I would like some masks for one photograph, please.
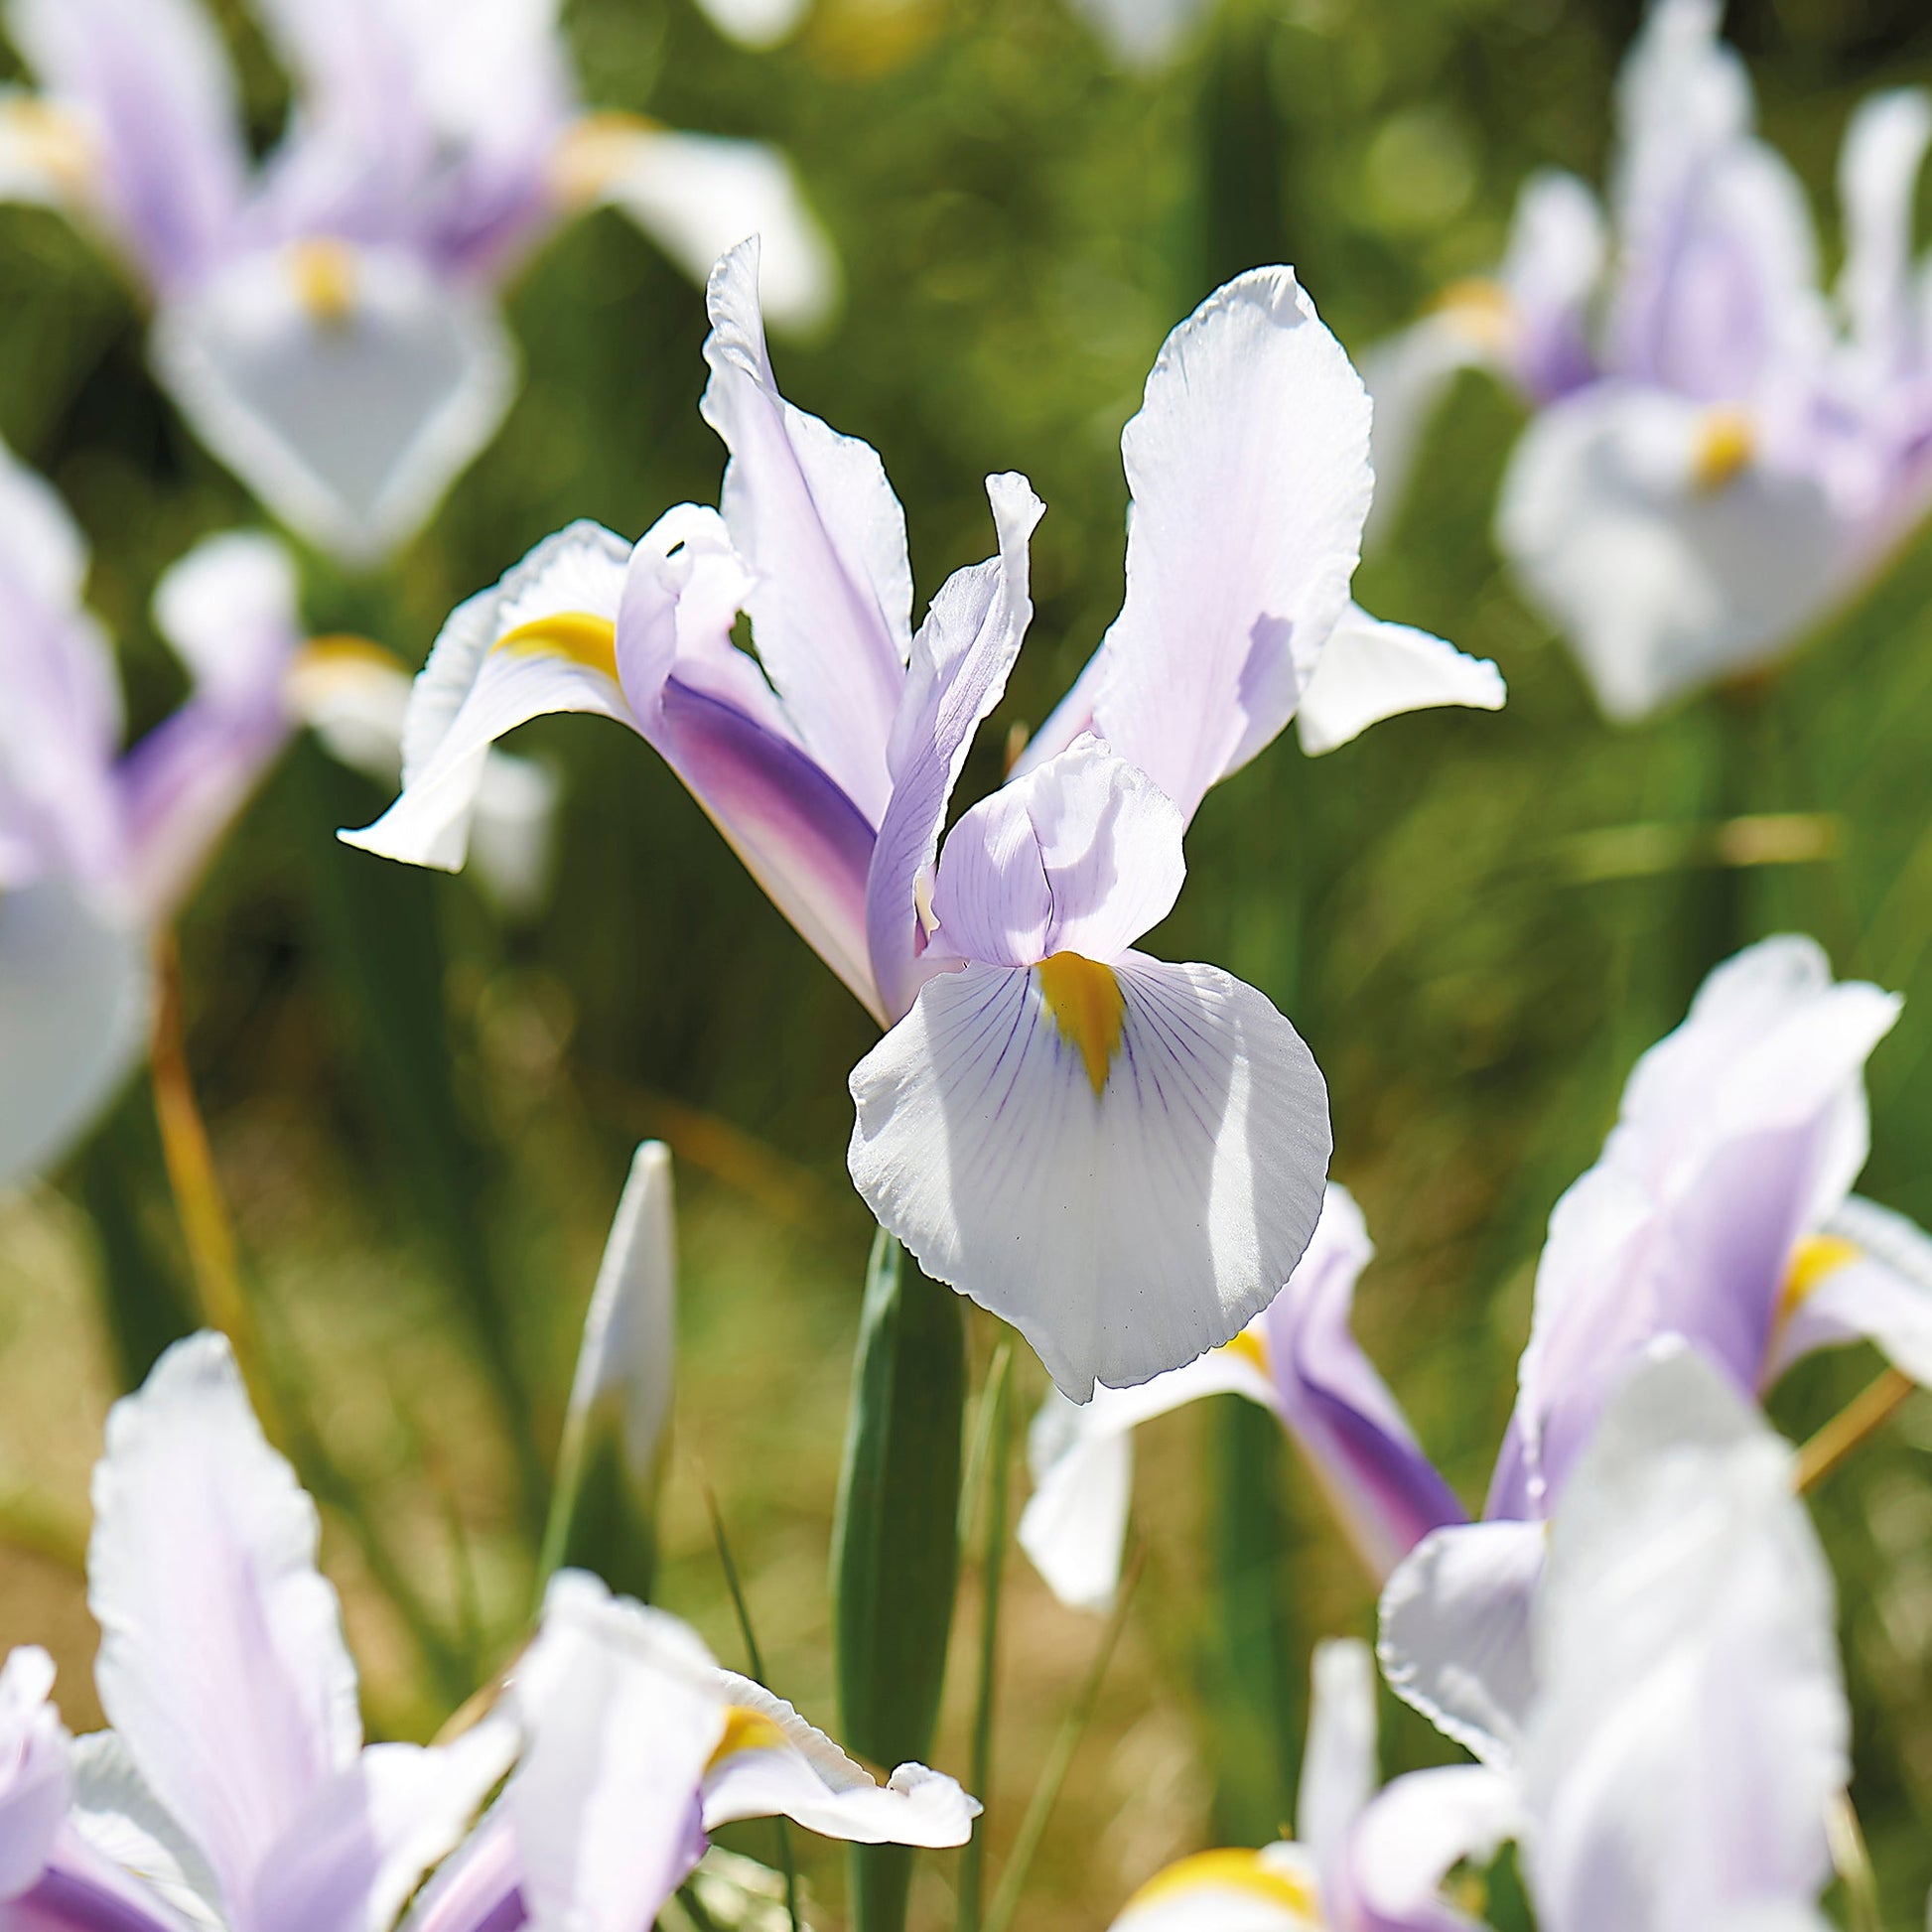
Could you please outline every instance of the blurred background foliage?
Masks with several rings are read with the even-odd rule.
[[[774,1686],[826,1723],[832,1715],[825,1556],[869,1226],[843,1175],[847,1075],[871,1024],[764,901],[669,774],[626,734],[568,718],[521,735],[567,777],[554,896],[539,918],[506,926],[465,881],[402,872],[328,840],[386,801],[303,746],[263,789],[182,925],[189,1053],[273,1353],[336,1487],[325,1550],[345,1593],[375,1730],[425,1735],[514,1642],[530,1602],[530,1506],[498,1396],[511,1384],[534,1464],[552,1454],[584,1305],[632,1143],[660,1134],[678,1153],[683,1251],[679,1407],[659,1589],[734,1664],[744,1660],[703,1498],[716,1493]],[[1508,711],[1406,718],[1315,763],[1284,742],[1207,801],[1190,840],[1190,884],[1158,949],[1220,962],[1269,991],[1310,1036],[1333,1087],[1337,1174],[1359,1193],[1381,1248],[1357,1305],[1364,1338],[1471,1504],[1501,1431],[1548,1208],[1596,1152],[1633,1056],[1678,1018],[1706,965],[1751,935],[1798,927],[1910,1002],[1873,1063],[1871,1195],[1932,1220],[1932,540],[1765,689],[1619,733],[1597,721],[1565,655],[1499,575],[1487,522],[1514,410],[1474,377],[1455,392],[1395,539],[1358,579],[1363,602],[1500,661]],[[1006,727],[1043,715],[1119,607],[1124,503],[1117,438],[1164,332],[1230,271],[1290,259],[1332,327],[1357,349],[1497,256],[1517,182],[1537,164],[1600,171],[1611,81],[1638,0],[1225,0],[1165,73],[1121,74],[1060,0],[821,0],[791,45],[761,56],[724,44],[685,0],[572,0],[566,16],[590,101],[785,145],[844,256],[845,312],[818,343],[775,350],[787,393],[880,449],[907,509],[919,601],[990,546],[981,477],[1024,468],[1050,507],[1035,543],[1033,640],[961,795],[994,783]],[[1215,1836],[1266,1838],[1287,1820],[1311,1641],[1372,1626],[1372,1592],[1267,1422],[1185,1412],[1143,1431],[1138,1451],[1146,1575],[1020,1918],[1027,1927],[1097,1926],[1157,1864]],[[418,661],[447,610],[575,515],[635,534],[673,500],[714,498],[722,453],[700,421],[702,299],[608,213],[567,231],[526,271],[510,303],[527,380],[503,433],[389,573],[358,583],[307,561],[313,627],[366,631]],[[188,1284],[143,1084],[66,1171],[0,1208],[0,1630],[54,1648],[74,1727],[91,1723],[79,1545],[102,1409],[130,1373],[100,1315],[104,1280],[166,1338]],[[119,636],[136,726],[172,703],[179,680],[145,616],[156,575],[199,534],[259,518],[169,413],[144,372],[140,317],[108,269],[51,215],[0,214],[0,434],[60,485],[95,544],[92,598]],[[1838,1569],[1858,1730],[1858,1799],[1893,1922],[1918,1924],[1932,1865],[1932,1404],[1921,1397],[1816,1498]],[[1753,64],[1767,128],[1811,185],[1830,249],[1832,157],[1851,103],[1874,85],[1932,78],[1932,26],[1921,0],[1732,0],[1727,27]],[[1101,1627],[1056,1605],[1016,1561],[989,1830],[994,1874]],[[1713,868],[1707,828],[1737,811],[1815,814],[1810,863]],[[1864,1384],[1870,1361],[1815,1362],[1779,1394],[1778,1420],[1803,1435]],[[283,87],[237,0],[223,2],[263,139],[279,125]],[[937,1763],[963,1771],[971,1671],[958,1641]],[[1391,1705],[1394,1764],[1440,1749]],[[836,1913],[839,1861],[807,1845],[807,1879]],[[942,1912],[954,1861],[928,1860],[919,1910]],[[378,1582],[385,1561],[407,1580],[414,1625]],[[1045,1386],[1030,1360],[1018,1383],[1024,1413]]]

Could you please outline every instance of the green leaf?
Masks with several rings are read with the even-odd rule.
[[[884,1769],[928,1755],[938,1714],[957,1579],[957,1531],[967,1371],[964,1305],[951,1291],[928,1280],[884,1230],[875,1241],[866,1286],[832,1551],[836,1660],[844,1742]],[[901,1932],[910,1882],[911,1854],[902,1847],[865,1847],[854,1851],[852,1922],[858,1932]]]

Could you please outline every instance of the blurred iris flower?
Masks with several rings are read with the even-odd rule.
[[[1112,1932],[1445,1932],[1466,1920],[1443,1917],[1435,1896],[1449,1867],[1480,1847],[1487,1829],[1489,1850],[1499,1843],[1514,1815],[1506,1789],[1495,1783],[1449,1782],[1437,1773],[1399,1780],[1378,1798],[1376,1694],[1374,1662],[1366,1645],[1354,1640],[1327,1640],[1314,1649],[1310,1723],[1297,1801],[1296,1839],[1256,1850],[1224,1849],[1186,1857],[1147,1881],[1113,1921]],[[1387,1831],[1392,1794],[1401,1812],[1400,1831]],[[1364,1849],[1375,1855],[1366,1889]]]
[[[1134,949],[1180,891],[1182,831],[1206,791],[1297,720],[1306,750],[1327,750],[1391,713],[1437,703],[1501,704],[1501,679],[1438,638],[1365,617],[1347,597],[1370,491],[1367,397],[1288,269],[1259,270],[1222,289],[1168,341],[1123,443],[1133,500],[1126,607],[1068,698],[1001,788],[945,830],[950,798],[978,727],[999,701],[1031,618],[1027,544],[1042,507],[1021,476],[988,479],[1000,554],[946,582],[914,635],[903,516],[875,452],[785,402],[772,377],[757,301],[757,246],[744,246],[713,273],[705,415],[731,449],[721,508],[674,507],[634,546],[588,523],[561,532],[449,620],[411,702],[402,796],[352,843],[411,863],[460,866],[481,761],[499,735],[544,711],[594,711],[628,725],[663,755],[773,900],[889,1033],[851,1076],[857,1114],[849,1165],[865,1200],[928,1271],[1020,1327],[1069,1396],[1143,1380],[1228,1338],[1273,1298],[1313,1231],[1329,1146],[1325,1089],[1306,1045],[1263,996],[1209,965],[1170,965]],[[733,642],[739,613],[750,612],[756,658]]]
[[[1828,1821],[1848,1782],[1850,1717],[1836,1643],[1836,1597],[1828,1563],[1797,1490],[1794,1454],[1702,1352],[1670,1337],[1629,1362],[1547,1531],[1547,1551],[1516,1630],[1461,1616],[1452,1597],[1428,1614],[1384,1612],[1381,1653],[1389,1681],[1483,1761],[1396,1780],[1366,1820],[1354,1849],[1372,1908],[1389,1859],[1401,1859],[1409,1815],[1420,1807],[1430,1827],[1465,1820],[1461,1844],[1434,1841],[1438,1858],[1487,1858],[1501,1821],[1522,1846],[1522,1868],[1541,1932],[1825,1932],[1818,1900],[1833,1871]],[[1390,1913],[1342,1923],[1442,1928],[1468,1923],[1442,1901],[1431,1916]],[[1409,1562],[1428,1568],[1429,1544]]]
[[[237,532],[206,540],[162,578],[154,603],[155,623],[185,664],[193,688],[177,710],[125,750],[120,689],[110,641],[80,600],[88,561],[82,536],[52,487],[0,447],[0,1185],[30,1173],[64,1149],[110,1096],[145,1047],[152,997],[150,947],[181,906],[226,828],[292,734],[305,721],[346,759],[393,780],[408,675],[394,658],[358,638],[304,638],[293,562],[273,539]],[[482,856],[485,877],[513,900],[540,886],[552,785],[547,772],[499,754],[485,780]]]
[[[1128,1513],[1131,1428],[1206,1393],[1235,1392],[1277,1410],[1373,1575],[1382,1580],[1431,1531],[1457,1525],[1430,1541],[1448,1588],[1499,1630],[1521,1629],[1521,1602],[1540,1565],[1543,1531],[1611,1389],[1658,1336],[1681,1336],[1753,1400],[1800,1357],[1820,1348],[1869,1339],[1914,1380],[1932,1385],[1932,1240],[1902,1217],[1850,1192],[1869,1150],[1863,1062],[1897,1018],[1899,1000],[1863,982],[1837,983],[1815,943],[1791,936],[1762,941],[1713,972],[1683,1023],[1634,1067],[1601,1159],[1557,1202],[1538,1269],[1530,1339],[1520,1360],[1518,1397],[1480,1523],[1470,1526],[1347,1326],[1355,1280],[1372,1253],[1354,1202],[1332,1185],[1314,1241],[1280,1298],[1236,1340],[1183,1370],[1078,1411],[1049,1397],[1032,1432],[1035,1491],[1021,1522],[1021,1543],[1062,1600],[1102,1609],[1114,1594]]]
[[[1506,1633],[1452,1616],[1382,1632],[1382,1663],[1406,1697],[1421,1676],[1444,1686],[1453,1714],[1444,1727],[1482,1761],[1410,1773],[1373,1792],[1373,1685],[1363,1662],[1320,1651],[1297,1845],[1187,1858],[1150,1881],[1116,1922],[1116,1932],[1466,1932],[1480,1926],[1481,1867],[1514,1839],[1540,1932],[1825,1932],[1817,1901],[1832,1872],[1826,1822],[1849,1777],[1849,1712],[1838,1658],[1832,1575],[1795,1487],[1792,1451],[1700,1354],[1669,1339],[1630,1362],[1546,1536],[1548,1549],[1520,1628]]]
[[[567,1571],[552,1581],[538,1634],[484,1718],[444,1744],[364,1743],[336,1592],[315,1567],[319,1520],[290,1468],[263,1439],[224,1341],[203,1333],[165,1353],[140,1392],[115,1405],[95,1482],[88,1600],[102,1632],[95,1682],[112,1729],[69,1742],[45,1706],[49,1669],[39,1652],[16,1652],[1,1683],[0,1822],[0,1895],[9,1932],[358,1932],[402,1922],[413,1932],[506,1932],[520,1924],[592,1932],[645,1932],[722,1822],[780,1813],[836,1838],[942,1846],[964,1843],[978,1808],[950,1778],[905,1765],[884,1787],[765,1689],[718,1667],[693,1632],[670,1616],[613,1596],[591,1576]]]
[[[823,317],[836,290],[832,256],[780,154],[762,143],[673,132],[633,116],[581,110],[552,0],[477,0],[454,12],[440,0],[261,0],[260,21],[295,82],[288,130],[259,167],[251,160],[229,58],[201,0],[8,0],[7,23],[43,90],[0,90],[0,195],[52,205],[85,223],[112,247],[156,307],[151,350],[157,372],[199,435],[290,527],[351,562],[373,559],[409,537],[495,430],[515,390],[515,359],[495,295],[525,257],[568,215],[605,202],[628,213],[688,272],[701,279],[720,250],[755,230],[767,235],[774,315],[801,326]]]
[[[1932,130],[1932,99],[1920,90],[1888,91],[1862,104],[1847,131],[1838,178],[1847,252],[1835,290],[1822,290],[1813,221],[1801,187],[1781,157],[1754,134],[1750,80],[1738,57],[1719,40],[1720,0],[1656,0],[1621,74],[1607,215],[1581,180],[1548,172],[1525,185],[1499,275],[1451,288],[1427,318],[1363,359],[1376,404],[1375,450],[1383,517],[1391,515],[1432,411],[1456,368],[1485,366],[1513,387],[1535,411],[1510,460],[1497,514],[1498,542],[1524,587],[1571,642],[1602,710],[1616,720],[1638,719],[1687,692],[1767,666],[1865,585],[1932,503],[1932,303],[1912,257],[1914,187]]]

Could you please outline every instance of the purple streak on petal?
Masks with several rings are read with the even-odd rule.
[[[1511,338],[1505,359],[1508,374],[1533,403],[1543,407],[1590,381],[1597,371],[1588,332],[1607,245],[1598,205],[1591,191],[1574,176],[1555,170],[1540,172],[1525,183],[1516,203],[1507,252],[1498,277],[1510,300]]]
[[[893,724],[887,759],[891,790],[867,884],[866,927],[870,957],[888,1021],[897,1021],[908,1010],[930,968],[922,968],[924,935],[916,900],[916,887],[933,862],[953,787],[979,726],[998,703],[1031,620],[1028,543],[1044,508],[1022,477],[1001,474],[986,481],[1000,545],[998,557],[953,575],[935,599],[913,642],[904,692]]]
[[[69,1828],[64,1828],[45,1872],[30,1890],[0,1905],[0,1927],[6,1932],[182,1932],[183,1921],[149,1894],[139,1881],[113,1866]]]
[[[511,1932],[528,1921],[510,1812],[499,1804],[432,1877],[408,1920],[411,1932]]]
[[[1372,1253],[1359,1210],[1345,1190],[1331,1184],[1311,1248],[1264,1318],[1269,1358],[1285,1422],[1331,1496],[1344,1529],[1373,1574],[1380,1580],[1431,1530],[1465,1521],[1466,1513],[1422,1449],[1392,1394],[1356,1342],[1349,1325],[1355,1282]]]
[[[1519,1404],[1512,1412],[1493,1471],[1482,1514],[1485,1521],[1525,1521],[1538,1519],[1542,1513],[1531,1494],[1529,1461],[1524,1440],[1525,1423]]]

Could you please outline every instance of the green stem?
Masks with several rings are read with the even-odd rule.
[[[971,1789],[984,1806],[990,1806],[994,1725],[998,1672],[998,1644],[1008,1521],[1011,1412],[1011,1338],[1003,1335],[990,1369],[982,1401],[983,1466],[988,1483],[984,1553],[981,1568],[983,1599],[978,1683],[969,1771]],[[961,1932],[979,1932],[985,1862],[987,1819],[984,1810],[962,1855],[957,1921]]]
[[[1019,1830],[997,1891],[985,1919],[984,1932],[1007,1932],[1079,1743],[1090,1723],[1143,1567],[1143,1553],[1137,1550],[1127,1569],[1107,1627],[1086,1678],[1061,1725]]]

